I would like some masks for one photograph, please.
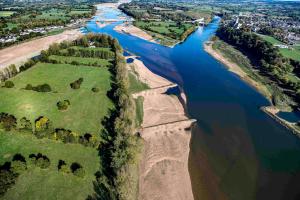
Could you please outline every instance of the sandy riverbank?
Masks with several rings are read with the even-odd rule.
[[[134,97],[143,96],[144,100],[143,104],[144,110],[144,116],[141,131],[140,129],[141,136],[144,140],[144,149],[140,165],[139,180],[139,199],[144,200],[151,200],[155,199],[166,200],[189,200],[193,199],[193,195],[188,167],[189,146],[191,137],[191,126],[194,121],[187,118],[183,106],[175,95],[168,95],[164,93],[170,88],[178,86],[177,85],[153,73],[140,61],[136,59],[131,65],[141,81],[148,84],[151,89],[134,94]]]
[[[225,65],[228,69],[230,71],[236,74],[242,79],[257,90],[257,91],[261,93],[271,102],[272,95],[271,94],[265,86],[249,77],[247,73],[242,70],[237,64],[230,61],[226,58],[218,51],[214,50],[211,43],[205,43],[204,46],[205,51],[209,53],[211,55],[216,59]]]
[[[114,30],[120,33],[124,33],[129,34],[142,39],[152,42],[157,43],[155,39],[150,35],[146,32],[139,28],[131,24],[122,24],[117,26],[116,27],[115,25]]]
[[[236,74],[242,79],[244,80],[257,90],[257,91],[261,93],[271,102],[272,95],[271,94],[264,85],[261,84],[249,77],[246,72],[245,72],[235,63],[233,63],[227,59],[219,52],[213,49],[211,43],[206,43],[204,46],[205,51],[209,53],[211,55],[216,59],[221,62],[232,72]],[[278,122],[279,123],[284,126],[288,129],[292,131],[292,132],[300,137],[300,130],[296,127],[296,123],[292,123],[285,120],[277,116],[278,112],[280,112],[280,109],[279,109],[274,106],[266,106],[261,108],[262,112],[263,111]]]
[[[57,43],[61,42],[65,40],[73,40],[75,39],[82,34],[79,30],[67,30],[62,33],[55,35],[45,37],[26,42],[16,45],[0,50],[0,71],[11,64],[16,64],[16,65],[20,64],[24,62],[28,59],[33,57],[37,55],[39,55],[40,51],[47,49],[52,43]]]

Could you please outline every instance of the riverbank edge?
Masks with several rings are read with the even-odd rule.
[[[191,191],[191,194],[190,194],[193,198],[194,200],[194,197],[191,179],[191,175],[190,173],[188,164],[191,147],[190,146],[191,142],[192,128],[195,124],[196,120],[189,118],[189,117],[186,111],[186,96],[185,94],[182,90],[179,95],[176,95],[177,101],[176,103],[184,110],[184,116],[186,117],[185,123],[187,122],[186,121],[190,121],[190,125],[188,126],[188,130],[185,131],[189,133],[188,149],[184,149],[187,151],[187,155],[185,159],[187,161],[185,164],[185,169],[188,173],[189,182],[190,187],[187,188]],[[140,67],[141,69],[146,71],[150,71],[150,73],[146,74],[149,76],[147,76],[142,79],[139,77],[140,81],[147,84],[151,79],[155,79],[155,78],[162,82],[166,80],[166,79],[157,74],[153,72],[146,66],[145,66],[142,61]],[[174,83],[168,80],[166,81],[168,81],[170,85],[157,87],[150,86],[150,89],[147,89],[143,91],[142,92],[149,91],[153,91],[158,89],[162,89],[162,87],[166,87],[171,88],[175,86],[180,87]],[[162,124],[156,124],[158,125],[151,126],[151,128],[156,128],[154,127],[162,126]],[[143,105],[143,113],[145,114],[147,108]],[[144,128],[148,130],[148,127],[141,127],[140,131],[142,132]],[[141,92],[135,94],[134,93],[135,98],[137,98]],[[178,122],[167,122],[176,125],[173,123],[181,123],[180,121]],[[141,75],[139,72],[135,71],[139,76]],[[141,123],[145,123],[145,119],[143,116],[143,122]],[[174,188],[174,191],[178,190],[180,188]],[[183,129],[187,129],[187,128],[182,125]],[[160,107],[163,108],[163,105]],[[176,111],[175,107],[174,110]]]
[[[251,78],[238,64],[234,63],[223,56],[221,52],[217,51],[212,48],[213,41],[208,41],[203,44],[204,46],[204,50],[213,57],[224,65],[228,70],[237,75],[244,81],[260,93],[266,98],[267,98],[271,105],[272,106],[262,106],[260,109],[283,126],[289,130],[300,138],[300,130],[296,127],[296,123],[292,123],[285,120],[276,115],[280,110],[272,104],[271,95],[271,93],[265,91],[268,91],[261,88],[266,86],[261,83],[262,82],[255,81],[257,80]]]

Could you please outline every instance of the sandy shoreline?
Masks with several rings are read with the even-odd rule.
[[[157,43],[157,41],[150,35],[146,32],[139,28],[131,24],[122,24],[114,27],[114,30],[120,33],[125,33],[142,39],[150,42]]]
[[[74,40],[74,39],[83,34],[78,30],[67,30],[62,33],[55,35],[45,37],[26,42],[20,44],[5,48],[1,50],[0,51],[0,71],[11,64],[15,64],[18,65],[23,63],[24,62],[28,59],[33,57],[39,55],[42,50],[46,50],[52,43],[57,43],[61,42],[65,40]]]
[[[216,59],[224,64],[228,69],[230,71],[236,74],[242,79],[244,80],[257,90],[259,92],[265,96],[269,101],[271,103],[272,96],[265,86],[257,82],[247,75],[247,73],[242,70],[237,64],[231,62],[227,59],[219,52],[214,50],[211,43],[205,43],[204,46],[205,51],[209,53],[211,55]],[[299,130],[295,127],[297,123],[292,123],[285,120],[277,116],[277,113],[281,111],[280,110],[274,106],[263,106],[265,107],[261,107],[261,110],[277,121],[279,123],[291,131],[295,134],[300,137],[300,130]]]
[[[191,126],[194,121],[188,118],[185,114],[184,108],[177,97],[173,95],[168,95],[164,93],[170,88],[178,86],[177,85],[153,73],[140,61],[135,59],[131,65],[141,81],[148,84],[151,89],[146,90],[139,93],[134,94],[134,99],[141,95],[144,99],[143,105],[144,109],[144,116],[141,131],[140,129],[141,136],[144,140],[144,148],[140,165],[139,178],[139,199],[144,200],[156,199],[165,200],[192,200],[193,196],[192,189],[188,167],[189,146],[191,137]]]
[[[264,85],[261,84],[249,77],[247,73],[242,70],[238,65],[232,62],[227,59],[219,52],[213,49],[211,43],[205,43],[204,46],[204,50],[212,56],[217,60],[224,64],[228,69],[230,71],[234,73],[239,76],[239,77],[245,81],[259,92],[262,94],[271,102],[272,95],[271,94]]]

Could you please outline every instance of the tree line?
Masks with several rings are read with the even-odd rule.
[[[295,81],[289,78],[289,75],[294,75],[299,77],[300,67],[299,62],[294,60],[283,57],[280,53],[278,48],[273,46],[271,43],[264,40],[260,37],[254,33],[248,32],[242,29],[236,29],[228,25],[222,24],[219,28],[216,33],[217,36],[226,42],[234,46],[246,54],[252,62],[256,64],[261,73],[267,76],[272,80],[279,86],[286,89],[285,91],[288,95],[292,97],[299,103],[300,101],[300,81]]]

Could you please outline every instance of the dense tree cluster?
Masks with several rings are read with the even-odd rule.
[[[242,29],[236,29],[228,25],[222,24],[216,33],[218,37],[241,50],[241,51],[246,53],[251,60],[258,65],[260,72],[268,76],[272,80],[282,87],[288,89],[286,92],[288,95],[294,97],[299,103],[300,97],[300,82],[295,82],[287,77],[291,73],[296,72],[296,75],[299,69],[299,62],[289,59],[283,57],[280,53],[277,47],[275,47],[270,43],[262,39],[254,33],[248,32]]]
[[[105,118],[102,123],[105,128],[101,134],[101,141],[99,151],[102,167],[97,174],[97,182],[95,183],[96,193],[88,197],[88,199],[135,199],[137,185],[135,183],[133,176],[131,175],[130,166],[135,162],[136,154],[138,150],[137,146],[139,138],[133,134],[133,129],[135,125],[135,116],[134,105],[128,90],[128,76],[126,66],[126,62],[122,54],[123,53],[122,49],[117,40],[113,39],[112,48],[115,52],[114,66],[109,67],[112,75],[112,89],[107,94],[112,101],[114,102],[115,106],[114,110],[111,110],[110,116]]]

